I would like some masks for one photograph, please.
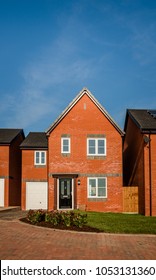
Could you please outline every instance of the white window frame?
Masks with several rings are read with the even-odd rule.
[[[88,198],[107,198],[107,177],[88,177],[87,179],[88,193]],[[104,179],[105,180],[105,184],[106,194],[105,196],[98,196],[98,180],[100,179]],[[90,187],[89,183],[90,179],[94,179],[96,182],[95,191],[96,189],[96,194],[94,195],[90,195]]]
[[[90,156],[106,156],[106,138],[87,138],[87,155]],[[103,140],[104,142],[104,153],[103,154],[99,153],[98,152],[98,140]],[[90,140],[94,140],[95,142],[95,153],[93,154],[94,153],[89,153],[89,142]]]
[[[46,151],[35,151],[34,162],[35,165],[46,165]],[[39,164],[36,160],[36,154],[39,153]],[[42,153],[44,153],[44,163],[42,163],[42,159],[41,161],[42,157],[42,155],[41,157]]]
[[[69,137],[61,137],[61,153],[64,154],[70,154],[70,149],[71,151],[70,145],[71,147],[71,142]],[[63,149],[64,147],[64,143],[63,145],[64,140],[68,140],[68,151],[64,151]]]

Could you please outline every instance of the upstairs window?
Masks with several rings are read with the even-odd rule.
[[[104,138],[88,138],[87,141],[87,155],[92,156],[105,156],[106,154],[106,139]]]
[[[46,152],[44,151],[35,151],[35,165],[46,165]]]
[[[88,178],[88,197],[91,198],[106,198],[107,196],[107,179],[105,177],[103,177],[98,178]]]
[[[61,153],[68,154],[70,153],[70,138],[61,138]]]

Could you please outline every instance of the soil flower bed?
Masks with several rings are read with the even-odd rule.
[[[20,221],[33,225],[43,227],[55,229],[64,230],[74,231],[83,232],[102,232],[98,229],[87,225],[87,214],[77,213],[76,213],[72,211],[54,211],[34,210],[30,210],[25,218],[21,218]]]

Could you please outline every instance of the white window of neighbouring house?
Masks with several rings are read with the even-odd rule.
[[[107,178],[103,177],[99,177],[101,178],[88,178],[88,197],[91,198],[106,198],[107,196]]]
[[[92,156],[105,156],[106,154],[106,139],[104,138],[88,138],[87,141],[87,155]]]
[[[35,151],[35,165],[46,165],[46,152],[44,151]]]
[[[70,138],[61,138],[61,153],[65,153],[66,154],[70,153]]]

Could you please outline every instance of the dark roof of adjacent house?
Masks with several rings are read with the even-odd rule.
[[[20,134],[22,134],[23,138],[25,137],[24,134],[23,129],[12,129],[6,128],[8,129],[2,128],[0,130],[0,145],[7,145],[11,144],[12,141]]]
[[[121,135],[123,136],[124,134],[123,130],[122,130],[109,114],[105,109],[97,100],[87,88],[83,88],[79,93],[73,100],[65,109],[59,117],[53,122],[49,128],[45,131],[48,136],[52,131],[60,122],[68,113],[82,97],[85,94],[89,97],[103,114],[110,122]]]
[[[46,135],[44,132],[30,132],[20,146],[21,149],[38,149],[42,148],[43,149],[47,149],[48,147],[48,143]]]
[[[125,129],[126,131],[127,121],[128,116],[130,116],[130,117],[133,121],[139,128],[142,132],[156,132],[156,110],[142,109],[127,109],[127,111],[125,123]]]

